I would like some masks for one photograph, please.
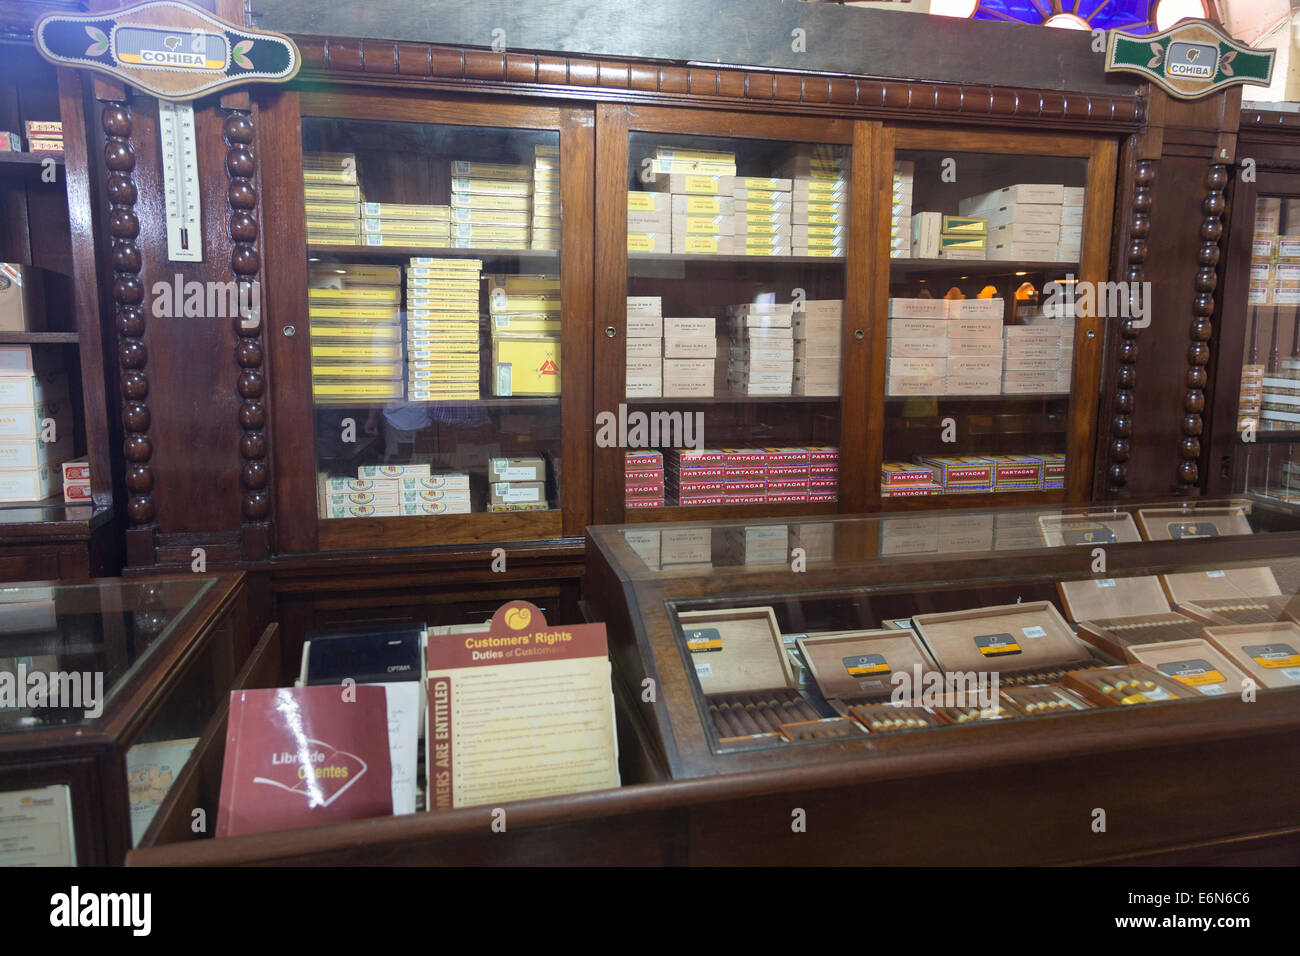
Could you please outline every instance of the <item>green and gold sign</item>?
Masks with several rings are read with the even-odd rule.
[[[1271,80],[1275,51],[1255,50],[1237,43],[1214,24],[1204,20],[1185,20],[1160,33],[1141,35],[1110,31],[1105,71],[1134,73],[1144,76],[1178,99],[1196,99],[1235,84],[1268,85]]]

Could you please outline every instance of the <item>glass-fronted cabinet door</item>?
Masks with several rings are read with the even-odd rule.
[[[1232,491],[1256,494],[1294,504],[1300,503],[1300,174],[1264,174],[1253,199],[1244,196],[1245,208],[1234,218],[1234,230],[1248,236],[1250,248],[1249,275],[1243,314],[1239,297],[1225,303],[1225,337],[1234,354],[1240,349],[1240,387],[1227,397],[1236,399],[1233,462],[1224,462],[1219,478],[1230,474]]]
[[[589,240],[571,223],[590,224],[590,114],[550,108],[450,103],[357,93],[302,94],[300,165],[305,276],[294,354],[303,445],[311,485],[297,489],[304,499],[281,504],[312,518],[319,549],[545,539],[580,533],[586,519],[586,478],[572,423],[586,417],[589,358]]]
[[[888,279],[873,292],[876,315],[871,419],[880,421],[879,461],[881,508],[888,510],[988,504],[1074,502],[1088,499],[1092,472],[1096,389],[1104,322],[1147,307],[1142,292],[1106,282],[1115,164],[1115,144],[1082,137],[1044,137],[1007,133],[959,133],[887,127],[877,173],[877,191],[890,197],[879,224],[878,249],[888,243]]]
[[[862,325],[852,280],[857,252],[851,239],[856,217],[867,213],[853,204],[854,126],[849,122],[611,107],[600,112],[598,140],[618,145],[602,155],[598,178],[599,313],[608,338],[598,346],[596,510],[601,520],[656,521],[721,516],[829,513],[840,509],[847,385],[845,344]]]

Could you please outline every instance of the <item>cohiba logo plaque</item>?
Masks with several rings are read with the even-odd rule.
[[[227,23],[201,9],[175,0],[151,0],[115,11],[83,15],[47,14],[34,24],[35,45],[43,57],[57,65],[77,67],[110,75],[144,92],[166,100],[186,101],[214,91],[247,82],[279,82],[291,79],[299,71],[300,59],[295,43],[280,34],[243,29]]]
[[[1185,20],[1167,30],[1147,35],[1137,35],[1114,31],[1110,32],[1106,65],[1106,72],[1131,72],[1145,77],[1175,97],[1182,99],[1196,99],[1235,84],[1269,85],[1272,75],[1274,52],[1252,49],[1240,44],[1222,32],[1218,26],[1205,20]]]

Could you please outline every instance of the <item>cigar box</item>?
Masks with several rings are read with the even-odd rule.
[[[1300,627],[1293,620],[1275,623],[1207,627],[1204,631],[1205,639],[1263,688],[1290,688],[1300,686]]]
[[[1051,602],[1039,601],[954,612],[914,615],[913,624],[940,667],[945,671],[1000,670],[1005,680],[1035,677],[1041,682],[1067,667],[1091,661],[1092,656],[1086,646],[1078,640]]]
[[[719,233],[707,235],[688,234],[684,235],[676,231],[672,234],[671,249],[674,254],[713,255],[724,255],[733,254],[735,247],[731,235]]]
[[[560,343],[557,337],[510,333],[501,333],[493,336],[492,347],[494,394],[498,396],[525,395],[555,395],[560,393],[561,371]]]
[[[1014,221],[988,229],[988,240],[990,248],[1015,244],[1032,244],[1055,245],[1061,242],[1061,226],[1057,224],[1035,223]]]
[[[871,734],[894,733],[943,726],[945,721],[929,707],[911,706],[900,706],[886,704],[858,705],[850,708],[849,716],[860,724]]]
[[[1082,580],[1058,583],[1058,588],[1068,617],[1078,622],[1079,637],[1115,660],[1125,660],[1126,649],[1131,645],[1192,638],[1201,636],[1201,624],[1186,616],[1171,612],[1159,580],[1152,575],[1126,578]]]
[[[628,236],[627,249],[628,253],[642,253],[665,254],[670,253],[672,246],[672,239],[670,229],[666,228],[660,232],[637,232],[629,231]]]
[[[937,665],[913,630],[880,629],[811,634],[799,639],[797,643],[818,687],[830,706],[839,714],[846,715],[853,704],[890,697],[895,685],[891,678],[894,673],[905,673],[911,681],[936,671]]]
[[[784,649],[774,612],[769,606],[736,609],[684,612],[679,615],[683,639],[702,692],[707,695],[790,688],[794,683],[790,660]]]
[[[1142,508],[1138,510],[1137,518],[1140,529],[1147,540],[1163,540],[1212,537],[1253,533],[1248,518],[1248,505],[1231,505],[1225,507],[1185,508]]]
[[[717,353],[717,338],[712,335],[675,335],[670,337],[666,335],[663,340],[663,354],[666,359],[714,359]],[[707,372],[711,382],[712,379],[712,362]],[[664,374],[668,376],[669,366],[665,363]]]
[[[450,204],[452,208],[487,208],[520,210],[527,209],[532,193],[532,183],[490,179],[478,179],[462,177],[453,177],[450,182]]]
[[[1142,540],[1130,514],[1123,512],[1097,512],[1071,515],[1040,515],[1037,520],[1043,543],[1050,547],[1067,546],[1094,546],[1116,543],[1134,542]]]
[[[402,382],[354,383],[321,383],[313,382],[312,392],[313,398],[317,403],[333,403],[362,400],[383,400],[402,399],[404,392]]]
[[[1168,701],[1193,699],[1198,696],[1191,688],[1151,668],[1135,664],[1127,664],[1077,670],[1066,673],[1061,682],[1066,689],[1074,692],[1087,701],[1099,707],[1128,706]]]
[[[993,260],[1032,261],[1055,261],[1057,253],[1057,245],[1052,243],[1016,242],[1012,241],[996,242],[990,241],[986,258]]]
[[[675,194],[721,196],[731,196],[736,187],[736,176],[721,174],[706,175],[677,172],[656,175],[652,181],[645,184],[648,190]]]
[[[962,215],[975,215],[967,207],[996,206],[1011,204],[1060,204],[1064,203],[1065,187],[1059,184],[1016,184],[960,200],[959,205]]]
[[[867,732],[858,722],[844,717],[836,717],[781,725],[781,735],[787,741],[793,743],[852,739],[861,737]]]
[[[890,298],[888,302],[888,316],[893,328],[892,319],[907,319],[914,320],[919,319],[942,320],[947,318],[946,299]]]
[[[547,501],[545,485],[545,481],[498,481],[489,485],[489,511],[504,510],[519,510],[514,508],[503,509],[499,506],[509,506],[522,505],[535,506],[539,504],[545,509]]]
[[[626,353],[628,358],[653,358],[657,359],[662,356],[663,340],[657,337],[628,337],[626,341]],[[629,374],[631,369],[629,365]]]
[[[488,476],[489,482],[544,482],[546,477],[546,461],[540,457],[526,457],[504,458],[489,458]]]
[[[901,317],[888,319],[888,336],[889,340],[898,339],[939,339],[947,341],[948,337],[948,324],[945,318],[940,317],[932,318],[906,318]]]
[[[891,379],[895,377],[914,378],[926,377],[940,379],[947,373],[947,358],[923,358],[889,357],[887,361],[887,373]]]
[[[1128,646],[1125,657],[1132,663],[1144,665],[1204,696],[1216,696],[1240,693],[1246,675],[1219,650],[1203,638]]]
[[[951,339],[970,338],[1002,339],[1004,327],[1000,314],[996,316],[965,315],[950,319],[947,323],[947,334]]]
[[[1069,713],[1075,711],[1093,709],[1093,705],[1075,692],[1059,684],[1042,684],[1014,686],[1000,690],[1000,694],[1003,704],[1016,715],[1025,716],[1044,716],[1057,713]]]

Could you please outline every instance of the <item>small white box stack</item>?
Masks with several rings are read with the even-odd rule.
[[[1001,392],[1003,315],[1005,304],[1001,298],[950,300],[894,298],[889,300],[887,382],[887,396],[996,395]]]
[[[911,226],[914,171],[914,163],[910,161],[898,161],[894,163],[891,202],[891,235],[890,258],[910,258],[912,241]]]
[[[998,395],[1001,391],[1003,349],[1002,336],[1005,301],[1000,298],[946,300],[949,341],[949,360],[943,395]]]
[[[1077,261],[1080,255],[1084,193],[1084,187],[1068,187],[1058,184],[1017,184],[963,199],[958,203],[962,216],[978,216],[988,219],[987,258],[991,260],[1042,261]]]
[[[662,298],[658,296],[627,297],[626,342],[626,395],[630,398],[663,396],[663,333]]]
[[[1029,324],[1008,326],[1003,331],[1004,339],[1003,394],[1031,394],[1068,392],[1070,388],[1075,324],[1073,319],[1055,319],[1039,317]]]
[[[731,346],[729,352],[727,379],[731,392],[747,395],[792,395],[794,363],[793,304],[748,303],[728,307]]]
[[[534,147],[531,231],[531,248],[536,249],[558,249],[560,232],[560,189],[559,150],[557,146],[538,145]]]
[[[86,503],[92,499],[90,479],[90,469],[87,460],[84,456],[73,461],[62,462],[63,494],[65,503]]]
[[[713,396],[717,350],[716,321],[714,317],[666,317],[662,319],[663,331],[663,397],[682,398],[705,398]]]
[[[0,438],[0,501],[7,502],[38,500],[46,498],[60,490],[62,479],[61,464],[72,457],[74,428],[68,378],[65,372],[55,367],[42,367],[27,345],[0,346]]]
[[[802,311],[793,312],[792,329],[794,362],[793,367],[793,394],[805,396],[834,396],[840,394],[840,372],[843,314],[843,300],[806,300]]]

